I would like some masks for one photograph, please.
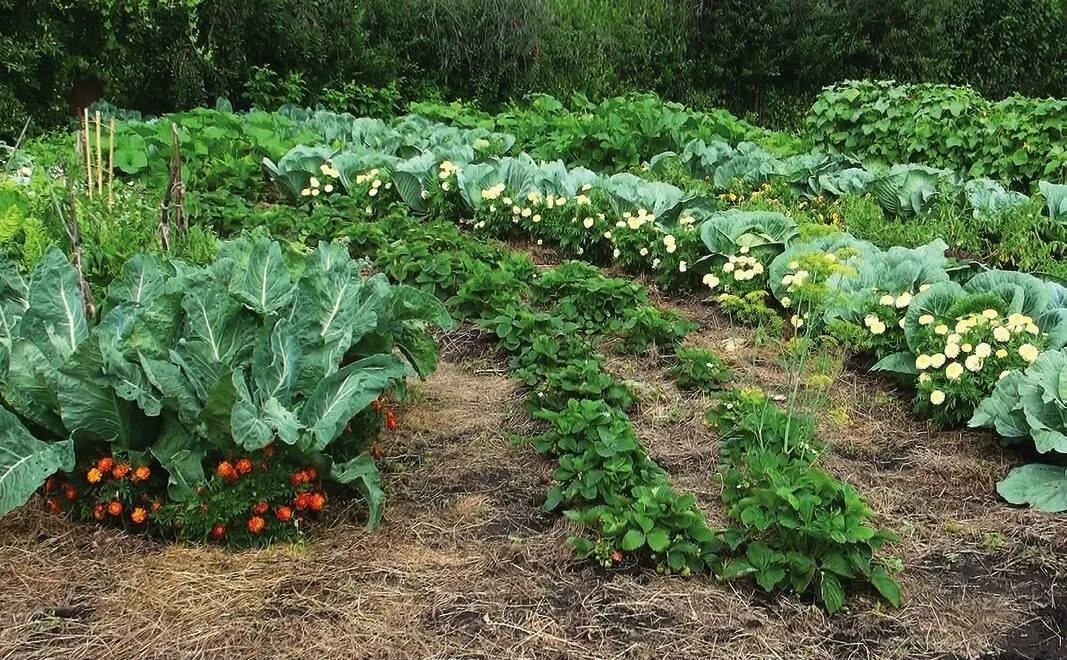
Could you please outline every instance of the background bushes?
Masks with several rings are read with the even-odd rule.
[[[998,98],[1017,92],[1033,96],[1067,96],[1067,22],[1063,0],[705,0],[260,0],[0,0],[0,137],[12,137],[30,114],[39,130],[65,120],[84,99],[101,93],[118,104],[152,113],[230,98],[238,105],[328,101],[356,112],[389,113],[411,99],[437,96],[475,98],[491,104],[538,90],[564,96],[577,91],[594,99],[635,90],[655,91],[671,99],[753,113],[772,125],[794,125],[822,86],[850,78],[874,77],[971,84],[984,95]]]
[[[973,178],[989,177],[1012,184],[1021,189],[1040,179],[1067,181],[1067,100],[1041,99],[1014,96],[995,102],[982,97],[969,88],[934,84],[898,85],[883,81],[854,81],[826,88],[819,96],[806,118],[808,133],[815,144],[883,163],[918,162],[964,173]]]

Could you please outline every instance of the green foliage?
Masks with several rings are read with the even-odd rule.
[[[1027,184],[1042,179],[1057,181],[1067,177],[1067,152],[1062,143],[1062,134],[1067,122],[1067,102],[1053,99],[1030,99],[1018,96],[995,102],[988,101],[969,88],[940,85],[897,85],[892,82],[848,82],[828,88],[813,105],[807,120],[808,128],[817,143],[868,159],[891,163],[919,162],[964,173],[973,178],[988,177],[1015,184]]]
[[[258,451],[276,442],[304,464],[317,463],[341,482],[354,474],[343,467],[363,450],[342,440],[349,421],[406,376],[402,355],[418,375],[425,376],[436,366],[437,348],[428,333],[430,325],[450,326],[451,320],[437,301],[413,288],[390,286],[382,275],[363,279],[341,245],[325,243],[305,259],[284,252],[278,242],[245,238],[226,244],[218,260],[204,268],[139,254],[110,285],[99,324],[87,316],[76,272],[57,247],[50,250],[26,282],[8,267],[5,272],[2,398],[13,437],[39,437],[34,443],[21,443],[28,457],[42,453],[41,446],[74,439],[76,450],[121,454],[142,466],[156,460],[169,475],[169,497],[176,502],[188,501],[204,477],[203,462],[242,451]],[[375,474],[363,474],[359,482],[371,507],[371,525],[381,516]]]
[[[617,342],[613,348],[621,353],[636,354],[646,353],[654,347],[665,353],[673,352],[675,346],[684,339],[686,335],[696,329],[696,325],[674,310],[662,311],[650,304],[626,310],[623,314],[623,321],[617,332]]]
[[[625,414],[601,401],[572,399],[558,412],[544,411],[537,416],[549,423],[549,430],[532,439],[538,450],[559,456],[559,466],[553,476],[556,483],[549,492],[545,508],[551,510],[564,506],[573,507],[567,513],[568,517],[598,531],[602,543],[613,549],[601,560],[608,566],[624,561],[626,553],[649,558],[661,572],[672,572],[686,575],[711,568],[720,545],[696,507],[693,496],[680,496],[670,487],[666,473],[648,457]],[[581,554],[589,556],[597,552],[597,543],[575,537],[571,542]]]
[[[744,389],[726,393],[709,416],[724,443],[723,502],[737,527],[724,533],[724,540],[733,557],[723,565],[723,577],[732,578],[751,575],[765,591],[786,587],[800,594],[813,590],[817,599],[832,613],[844,607],[844,584],[852,581],[869,582],[891,605],[900,606],[899,587],[886,570],[887,562],[876,562],[873,554],[887,543],[897,541],[896,534],[873,527],[871,510],[853,488],[814,465],[820,451],[810,420],[794,418],[771,403],[761,391]]]
[[[731,372],[719,356],[709,349],[705,349],[693,347],[682,347],[677,350],[670,368],[670,373],[680,388],[687,389],[698,389],[704,392],[709,393],[720,389],[731,379]]]
[[[723,313],[729,318],[734,321],[751,327],[762,328],[772,336],[780,336],[785,325],[780,313],[766,305],[766,291],[753,291],[742,297],[731,294],[721,294],[715,298]]]
[[[1030,439],[1039,453],[1067,454],[1067,352],[1061,350],[1042,353],[1035,361],[1023,370],[1011,371],[998,380],[990,396],[980,403],[970,421],[970,425],[990,427],[1007,443],[1018,443]],[[1028,504],[1042,511],[1057,512],[1067,510],[1067,478],[1061,466],[1034,464],[1013,469],[998,486],[998,493],[1012,504]]]

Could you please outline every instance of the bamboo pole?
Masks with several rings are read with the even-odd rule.
[[[103,171],[102,152],[101,125],[101,114],[97,110],[95,114],[96,134],[96,145],[97,189],[98,193],[103,196]]]
[[[88,107],[85,107],[83,114],[84,140],[84,144],[86,168],[86,179],[88,186],[88,193],[89,199],[92,199],[93,186],[92,177],[92,158],[90,142],[89,115]]]
[[[109,149],[108,172],[108,208],[111,209],[113,204],[113,170],[115,126],[115,118],[112,116],[109,123]]]

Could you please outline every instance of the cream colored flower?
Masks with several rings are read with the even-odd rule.
[[[886,294],[881,296],[879,300],[879,304],[885,306],[892,306],[895,304],[895,300],[893,296]]]
[[[969,355],[964,362],[965,367],[970,371],[977,372],[981,370],[983,366],[983,359],[976,355]]]
[[[933,405],[937,406],[943,404],[946,397],[945,393],[941,390],[936,389],[931,392],[930,397],[930,401]]]
[[[912,295],[908,292],[904,292],[898,296],[895,300],[895,306],[899,309],[905,308],[909,306],[912,300]]]
[[[924,314],[919,317],[918,322],[920,325],[925,326],[932,324],[935,320],[933,316],[929,314]]]
[[[953,381],[958,380],[964,372],[964,367],[957,362],[953,362],[946,365],[945,372],[946,378]]]
[[[930,366],[937,369],[941,368],[945,364],[946,360],[946,356],[941,353],[936,353],[930,356]]]
[[[915,361],[915,367],[921,371],[928,369],[931,365],[931,361],[929,356],[925,354],[920,354]]]
[[[1037,347],[1029,343],[1025,343],[1020,346],[1018,350],[1019,355],[1028,363],[1034,362],[1037,358],[1040,352]]]
[[[996,341],[1001,342],[1007,342],[1011,340],[1011,332],[1007,327],[1001,326],[994,328],[993,332],[993,336]]]
[[[583,220],[583,226],[587,229],[589,229],[593,227],[594,223],[594,219],[590,217],[588,217]]]
[[[992,348],[987,342],[982,342],[975,346],[974,353],[977,356],[981,358],[985,358],[989,357],[992,353]]]

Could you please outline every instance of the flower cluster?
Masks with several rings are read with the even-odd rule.
[[[744,296],[754,291],[762,291],[767,289],[766,267],[759,257],[750,253],[750,248],[746,245],[741,245],[738,249],[738,254],[727,255],[724,262],[718,257],[707,273],[702,276],[701,282],[711,290],[719,289],[721,294],[729,294],[737,296]]]
[[[145,524],[151,515],[159,510],[161,506],[157,493],[162,483],[152,479],[153,471],[149,465],[134,466],[113,456],[103,456],[82,466],[73,474],[65,476],[54,476],[47,480],[44,487],[46,509],[59,515],[67,506],[77,517],[91,517],[97,521],[110,520],[117,523],[138,526]]]
[[[324,177],[325,183],[315,176],[310,177],[308,184],[300,193],[302,197],[318,197],[321,193],[330,194],[336,189],[332,182],[340,176],[338,171],[334,169],[330,161],[326,161],[319,168],[320,174]]]
[[[445,160],[439,164],[438,177],[440,181],[440,187],[442,191],[449,192],[453,181],[458,173],[460,168],[451,161]]]
[[[1004,318],[997,309],[988,308],[953,319],[938,319],[932,314],[924,314],[917,319],[920,329],[919,344],[923,350],[916,355],[914,365],[918,375],[918,404],[940,422],[956,424],[966,421],[980,401],[989,395],[998,380],[1014,369],[1024,368],[1038,358],[1046,340],[1034,320],[1025,314],[1013,313]]]

